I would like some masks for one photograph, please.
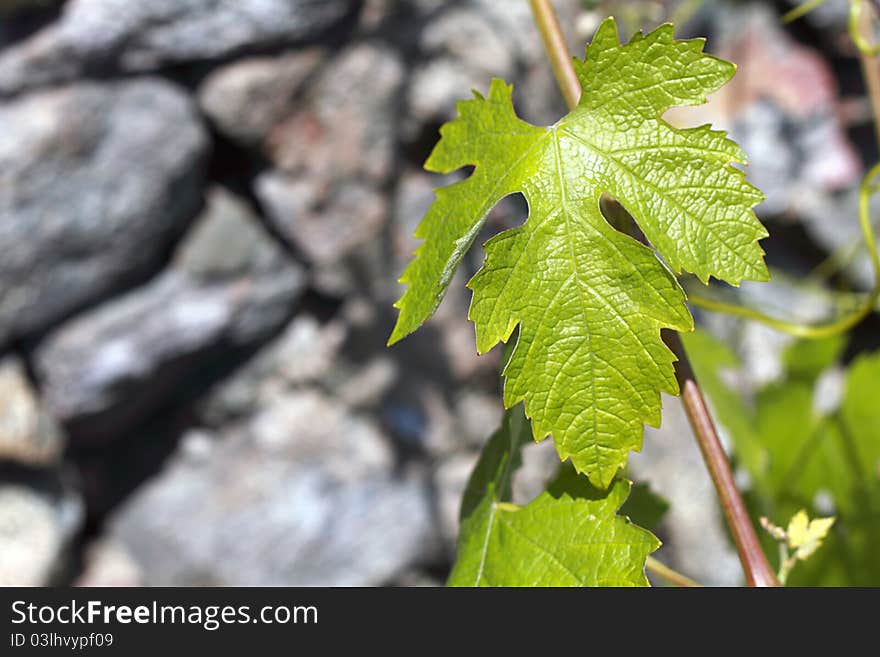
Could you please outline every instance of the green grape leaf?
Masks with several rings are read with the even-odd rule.
[[[571,468],[566,468],[545,492],[521,508],[511,503],[511,481],[521,459],[521,448],[532,438],[521,404],[506,413],[502,428],[490,438],[470,479],[463,500],[457,558],[448,582],[452,586],[644,586],[648,584],[644,571],[647,556],[659,547],[659,541],[649,532],[630,523],[628,519],[615,513],[627,499],[630,483],[616,478],[608,490],[598,490]]]
[[[400,280],[409,286],[396,305],[401,311],[388,343],[394,343],[416,329],[437,308],[459,263],[482,227],[488,211],[503,197],[521,191],[529,205],[529,217],[521,227],[500,233],[486,243],[486,263],[467,285],[474,291],[469,317],[475,322],[477,349],[482,354],[520,329],[517,344],[505,368],[504,402],[508,408],[523,400],[536,441],[553,435],[560,458],[567,458],[599,488],[608,487],[630,451],[641,447],[644,423],[660,424],[660,392],[678,393],[672,365],[674,357],[660,339],[660,329],[692,330],[692,319],[672,270],[693,272],[705,283],[711,275],[735,285],[744,279],[767,280],[768,274],[758,240],[768,235],[751,208],[764,198],[731,163],[745,163],[743,151],[723,133],[705,126],[677,130],[660,117],[670,106],[699,104],[734,75],[734,65],[702,53],[703,40],[676,41],[669,23],[620,45],[614,20],[608,18],[598,29],[583,61],[573,62],[584,92],[578,107],[552,126],[536,127],[515,116],[511,87],[496,78],[486,95],[458,103],[458,117],[441,128],[441,138],[424,166],[444,174],[472,164],[474,171],[466,180],[437,190],[435,201],[415,232],[423,241]],[[603,193],[611,194],[629,211],[665,263],[652,250],[610,226],[598,204]]]

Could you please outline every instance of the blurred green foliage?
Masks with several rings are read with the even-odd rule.
[[[880,358],[880,352],[859,355],[845,370],[839,363],[845,343],[842,337],[793,343],[783,355],[784,376],[747,396],[734,389],[725,373],[742,367],[732,350],[703,331],[683,337],[689,355],[718,421],[731,440],[736,464],[748,474],[746,499],[756,525],[762,516],[784,526],[799,509],[807,509],[811,516],[837,515],[838,519],[822,549],[793,572],[788,585],[827,586],[880,585],[880,564],[876,547],[880,542]],[[770,561],[778,559],[774,540],[767,534],[763,538]]]

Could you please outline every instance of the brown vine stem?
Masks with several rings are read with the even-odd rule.
[[[720,501],[728,525],[732,534],[748,585],[758,587],[779,586],[779,582],[764,553],[737,486],[726,454],[721,444],[710,413],[678,334],[673,331],[666,331],[663,339],[677,357],[675,372],[681,392],[682,403]]]
[[[754,587],[780,586],[778,581],[762,549],[740,493],[735,483],[732,471],[703,396],[678,334],[673,331],[664,331],[663,339],[678,359],[675,372],[681,393],[682,402],[711,478],[718,495],[742,565],[747,584]],[[579,101],[582,91],[554,9],[549,0],[530,0],[534,18],[561,90],[569,109],[573,109]]]
[[[573,66],[555,10],[548,0],[529,0],[536,25],[540,34],[553,71],[562,94],[569,109],[574,108],[579,101],[582,91],[580,84]]]

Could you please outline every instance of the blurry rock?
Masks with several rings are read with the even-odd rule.
[[[421,410],[424,416],[424,425],[417,438],[421,440],[426,451],[433,456],[443,456],[460,451],[466,444],[462,439],[454,416],[444,396],[444,392],[441,388],[429,380],[420,384],[421,392],[420,396]]]
[[[339,351],[347,333],[345,323],[333,321],[323,325],[311,315],[301,314],[295,317],[282,334],[260,350],[260,352],[214,390],[202,406],[200,414],[203,421],[212,427],[221,426],[231,420],[248,415],[276,392],[303,385],[324,384],[335,369],[340,367]]]
[[[454,182],[453,176],[441,176],[426,172],[421,169],[407,168],[398,178],[391,209],[391,253],[393,261],[389,263],[389,267],[382,293],[382,298],[395,300],[401,296],[403,288],[397,281],[407,265],[411,260],[421,240],[415,238],[414,232],[435,199],[434,187]]]
[[[459,525],[459,517],[464,491],[473,469],[479,457],[479,452],[465,452],[442,460],[436,468],[434,475],[438,512],[438,522],[447,552],[452,556],[458,539]]]
[[[398,377],[399,369],[398,365],[387,355],[380,355],[355,372],[338,386],[338,397],[347,405],[354,408],[373,407],[377,406],[384,395],[391,387]]]
[[[739,111],[733,124],[731,137],[749,154],[749,165],[746,170],[749,181],[760,189],[767,196],[761,207],[762,212],[769,214],[781,214],[788,210],[792,200],[789,195],[789,190],[798,167],[800,154],[793,148],[789,124],[783,111],[769,101],[758,100]]]
[[[263,229],[258,218],[244,200],[220,187],[212,187],[207,194],[207,205],[184,240],[179,244],[171,266],[202,282],[209,283],[243,275],[284,278],[281,274],[300,268],[290,264],[290,260],[274,239]],[[299,276],[294,276],[300,283]]]
[[[396,135],[398,95],[404,79],[405,68],[398,54],[385,46],[369,43],[360,43],[348,47],[327,63],[305,93],[301,106],[273,131],[267,144],[271,159],[284,171],[315,180],[354,179],[375,183],[385,181],[391,173]]]
[[[102,539],[93,543],[86,548],[84,558],[84,569],[75,582],[75,586],[86,587],[135,587],[143,585],[144,577],[139,567],[125,548],[113,540]]]
[[[148,79],[114,84],[85,84],[31,95],[0,105],[0,184],[4,191],[0,215],[0,334],[0,344],[44,330],[82,306],[159,266],[162,252],[197,211],[201,201],[207,139],[190,101],[175,87],[162,81]]]
[[[434,190],[438,187],[448,185],[455,182],[455,178],[428,173],[420,169],[408,169],[399,177],[393,204],[394,240],[394,253],[402,268],[412,257],[420,242],[414,235],[416,228],[436,198]]]
[[[292,312],[304,286],[302,271],[260,227],[248,208],[240,200],[217,188],[210,193],[206,210],[178,250],[172,267],[148,284],[80,316],[53,332],[37,350],[37,367],[45,386],[47,399],[56,416],[66,422],[81,422],[111,412],[103,421],[114,433],[141,417],[177,391],[175,386],[226,351],[259,343],[283,326]]]
[[[420,46],[427,60],[415,68],[408,90],[409,109],[405,119],[411,132],[413,123],[420,125],[454,118],[456,101],[470,97],[472,88],[485,93],[492,76],[510,80],[514,69],[515,58],[509,36],[481,12],[473,8],[453,8],[428,23],[421,37]]]
[[[402,130],[410,138],[416,138],[423,128],[455,118],[455,102],[471,97],[471,89],[485,94],[493,77],[499,77],[514,84],[519,90],[514,99],[517,106],[522,105],[524,117],[531,121],[548,124],[558,119],[564,109],[561,98],[546,64],[544,52],[527,3],[499,3],[492,0],[475,0],[460,7],[453,7],[428,22],[418,44],[426,59],[415,67],[407,91],[408,110]],[[578,1],[569,0],[554,4],[563,24],[572,24],[580,9]],[[573,53],[582,54],[582,43],[571,43]]]
[[[387,583],[388,586],[397,587],[442,587],[446,584],[442,579],[438,578],[436,574],[425,570],[414,569],[403,572]]]
[[[538,32],[535,28],[533,15],[528,3],[497,2],[497,0],[468,0],[470,4],[491,22],[522,61],[533,63],[547,58]],[[580,0],[558,0],[553,3],[560,22],[564,27],[576,25],[578,16],[584,11],[584,2]],[[583,55],[584,43],[579,39],[574,29],[562,29],[568,41],[569,50],[579,56]]]
[[[46,412],[26,376],[23,365],[17,358],[10,356],[0,361],[0,460],[12,461],[31,466],[51,465],[58,461],[64,446],[64,442],[60,429],[50,414]]]
[[[515,105],[518,115],[535,125],[551,125],[555,123],[568,112],[554,76],[548,71],[546,62],[539,60],[525,65],[521,74],[521,81],[518,85],[519,93],[515,92]],[[580,58],[582,54],[581,49],[583,44],[579,44],[573,52],[577,53]]]
[[[775,272],[772,281],[762,283],[745,280],[739,289],[729,291],[728,300],[744,307],[759,308],[773,316],[787,318],[793,322],[808,325],[820,324],[835,316],[837,302],[834,292],[826,289],[820,284],[802,279],[790,277],[781,272]],[[743,363],[743,390],[750,393],[781,377],[784,372],[782,357],[785,347],[795,340],[793,336],[777,331],[761,323],[751,322],[721,313],[706,313],[702,320],[717,338],[733,347]]]
[[[0,488],[0,586],[46,586],[55,582],[57,577],[68,567],[70,542],[82,521],[83,511],[80,501],[72,495],[54,495],[38,491],[22,484],[14,483],[1,483]]]
[[[427,24],[421,35],[421,48],[424,54],[431,55],[442,53],[458,60],[472,60],[475,67],[479,67],[487,74],[505,77],[511,73],[515,63],[515,58],[509,41],[490,20],[477,10],[461,8],[453,8]]]
[[[152,0],[148,2],[133,2],[129,0],[72,0],[66,5],[61,19],[0,56],[0,95],[70,79],[91,71],[147,71],[180,63],[218,59],[242,52],[314,39],[347,15],[356,5],[355,0],[240,0],[230,3],[220,0]]]
[[[237,60],[213,72],[201,85],[198,92],[200,106],[222,134],[241,145],[251,147],[261,147],[276,125],[291,113],[297,96],[302,90],[303,84],[316,69],[323,55],[321,49],[313,48],[276,57],[254,57]]]
[[[337,359],[340,347],[346,335],[345,325],[335,320],[323,325],[311,316],[304,315],[296,318],[285,333],[271,349],[271,353],[259,358],[265,363],[270,363],[274,374],[290,385],[300,385],[324,380],[331,372]]]
[[[320,189],[350,180],[368,186],[386,181],[391,173],[395,146],[397,97],[405,74],[404,66],[396,52],[385,46],[367,42],[349,46],[327,61],[322,61],[323,51],[316,49],[270,57],[260,57],[238,61],[220,69],[206,79],[199,91],[200,105],[224,134],[243,145],[260,147],[268,158],[282,171],[291,175],[291,181],[302,183],[297,192],[305,192],[309,197],[299,202],[305,207],[325,201],[327,192]]]
[[[451,371],[460,382],[467,382],[482,373],[499,370],[500,360],[500,348],[480,356],[476,350],[474,325],[468,320],[466,312],[456,318],[441,316],[438,322],[442,324],[442,342],[443,352],[448,361]]]
[[[475,447],[482,448],[489,437],[500,426],[504,408],[499,394],[490,394],[474,391],[466,391],[460,394],[455,404],[455,413],[462,429],[462,437]]]
[[[392,455],[387,440],[367,421],[351,414],[319,393],[305,391],[282,396],[262,408],[253,418],[214,440],[212,449],[197,459],[174,458],[167,470],[139,491],[115,516],[110,524],[112,535],[124,544],[141,566],[149,584],[170,585],[203,584],[232,585],[368,585],[382,583],[430,556],[435,541],[425,483],[420,476],[394,476]]]
[[[389,209],[384,188],[393,172],[398,98],[405,69],[397,54],[384,46],[362,43],[348,48],[326,64],[304,92],[293,111],[267,134],[263,148],[277,168],[263,173],[255,182],[255,192],[271,222],[317,269],[315,286],[326,293],[342,296],[363,283],[353,269],[336,267],[337,263],[350,258],[376,259],[363,251],[367,245],[376,240],[386,222]]]
[[[485,95],[490,79],[483,72],[465,70],[455,59],[442,57],[430,60],[418,66],[414,72],[408,94],[409,111],[406,116],[406,133],[410,136],[415,137],[420,126],[426,124],[437,124],[453,119],[455,115],[455,103],[470,97],[470,90],[477,90]]]
[[[386,219],[387,203],[382,193],[371,186],[352,181],[313,180],[290,177],[278,171],[268,171],[257,178],[255,191],[273,224],[315,265],[333,265],[377,237]]]

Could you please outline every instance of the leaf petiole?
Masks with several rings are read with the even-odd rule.
[[[646,562],[646,568],[650,571],[673,585],[680,587],[702,587],[703,585],[683,574],[671,568],[653,557],[648,556]]]

